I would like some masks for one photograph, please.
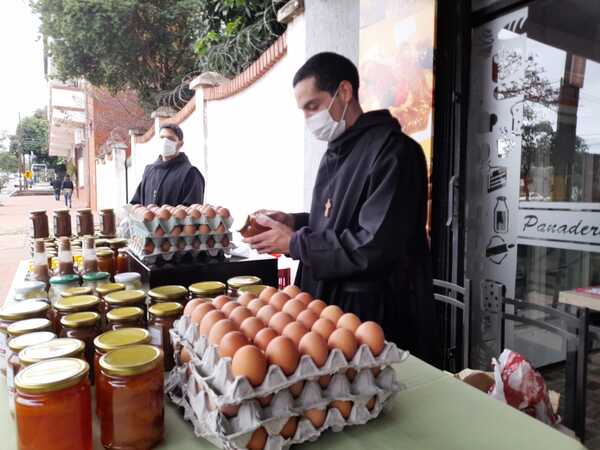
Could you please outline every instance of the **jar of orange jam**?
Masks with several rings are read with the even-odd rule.
[[[213,298],[217,296],[226,294],[227,287],[224,283],[217,281],[205,281],[203,282],[198,282],[191,285],[188,288],[192,298]]]
[[[151,336],[151,343],[161,348],[164,354],[164,365],[166,371],[170,371],[174,366],[173,351],[173,347],[171,342],[169,330],[173,327],[174,321],[180,318],[183,312],[183,308],[181,304],[176,302],[166,302],[162,303],[156,303],[149,308],[149,315],[148,330]]]
[[[102,318],[102,325],[104,329],[106,322],[106,312],[104,298],[108,295],[115,292],[121,291],[126,289],[125,285],[121,283],[107,283],[96,287],[96,292],[98,296],[102,299],[100,306],[100,311]]]
[[[15,380],[17,392],[16,403],[16,420],[18,448],[22,450],[92,450],[91,394],[87,374],[90,368],[84,360],[71,358],[59,358],[38,363],[21,370]]]
[[[99,389],[100,380],[102,376],[100,369],[99,361],[102,356],[108,352],[119,349],[126,346],[140,344],[146,344],[150,342],[150,335],[147,329],[141,328],[120,328],[122,329],[108,331],[96,337],[94,341],[95,350],[94,357],[94,365],[93,369],[95,373],[96,401],[96,414],[99,415],[99,406],[102,393]]]
[[[148,295],[152,304],[162,302],[176,302],[181,303],[184,308],[188,300],[188,291],[186,287],[178,285],[168,285],[154,288],[148,291]]]
[[[99,399],[100,403],[101,441],[104,448],[123,449],[150,449],[164,439],[164,393],[163,352],[153,345],[133,345],[109,352],[100,359],[102,375],[98,380],[99,388],[102,393]]]
[[[72,338],[56,338],[44,343],[29,346],[19,352],[18,356],[20,361],[21,367],[26,367],[45,360],[67,357],[85,360],[84,352],[85,348],[84,342],[78,339]]]
[[[143,315],[144,319],[143,326],[145,326],[146,321],[145,321],[147,313],[146,298],[146,293],[142,290],[123,290],[121,291],[113,292],[105,296],[103,300],[103,307],[106,312],[107,313],[113,309],[127,306],[133,306],[141,308],[143,311]]]
[[[121,307],[113,309],[106,314],[107,323],[106,330],[114,330],[122,328],[135,327],[143,327],[146,321],[144,315],[144,311],[138,307],[133,306],[129,307]]]
[[[96,312],[87,311],[65,315],[61,320],[62,327],[60,337],[65,337],[78,339],[85,343],[85,358],[91,368],[93,366],[94,354],[94,340],[101,331],[100,326],[100,315]],[[94,385],[94,371],[90,369],[90,383]]]
[[[55,320],[54,324],[56,333],[60,336],[62,328],[61,320],[64,316],[78,312],[82,312],[86,311],[100,313],[100,300],[98,297],[91,295],[79,295],[81,296],[76,296],[61,298],[54,304],[55,314]]]

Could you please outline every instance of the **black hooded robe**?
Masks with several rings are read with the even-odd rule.
[[[150,204],[163,205],[181,205],[202,204],[204,196],[205,180],[198,169],[192,165],[186,155],[180,152],[174,159],[165,162],[160,158],[145,168],[142,180],[130,202],[132,204],[141,204],[145,206]]]
[[[314,187],[310,214],[295,214],[295,231],[290,244],[290,256],[300,261],[297,283],[302,289],[330,304],[338,304],[344,311],[356,313],[363,321],[372,320],[382,325],[387,339],[395,342],[402,348],[431,363],[438,364],[429,245],[426,233],[427,201],[427,173],[425,157],[419,144],[404,134],[399,124],[387,110],[366,113],[360,116],[356,123],[330,144],[321,162]],[[328,198],[332,200],[329,218],[324,215]]]

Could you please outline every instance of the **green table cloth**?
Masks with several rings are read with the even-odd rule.
[[[494,450],[516,449],[521,450],[572,450],[584,448],[579,442],[495,400],[416,358],[411,356],[407,361],[397,366],[398,377],[405,387],[394,399],[380,417],[364,426],[349,427],[338,433],[326,432],[317,441],[293,447],[305,450],[311,449],[346,450],[377,450],[382,449],[405,450]],[[165,419],[165,442],[156,448],[166,450],[215,449],[206,441],[195,437],[190,423],[184,421],[177,409],[167,400]],[[15,423],[8,410],[5,379],[0,376],[0,435],[2,440],[1,449],[17,449]],[[99,435],[99,425],[94,423],[94,449],[101,450]]]

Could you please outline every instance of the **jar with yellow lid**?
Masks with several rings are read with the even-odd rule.
[[[8,331],[8,327],[13,323],[23,320],[33,318],[48,318],[49,305],[41,301],[29,300],[18,303],[11,304],[0,309],[0,373],[6,375]]]
[[[29,346],[20,351],[18,355],[22,367],[26,367],[42,361],[64,357],[71,357],[85,360],[85,346],[84,342],[78,339],[72,338],[60,337],[44,343]]]
[[[151,289],[148,293],[151,303],[166,302],[177,302],[181,304],[185,307],[188,299],[188,290],[184,286],[176,285],[168,285],[166,286],[162,286]]]
[[[173,327],[174,321],[180,318],[183,312],[183,308],[181,304],[176,302],[165,302],[163,303],[157,303],[149,307],[149,315],[148,330],[151,336],[151,343],[161,348],[164,353],[164,365],[166,371],[169,371],[174,367],[173,348],[170,337],[169,330]]]
[[[100,322],[100,313],[89,311],[75,313],[68,314],[61,318],[61,325],[62,327],[60,337],[74,338],[84,342],[85,346],[85,358],[89,365],[93,367],[94,353],[94,339],[101,333]],[[89,373],[91,385],[94,383],[94,373],[91,369]]]
[[[17,393],[16,402],[16,420],[18,448],[30,450],[92,450],[91,392],[87,375],[90,366],[84,361],[72,358],[59,358],[38,363],[21,370],[15,380]]]
[[[226,292],[226,285],[218,281],[206,281],[195,283],[189,286],[189,290],[192,298],[213,298],[220,295],[224,295]]]
[[[147,329],[141,328],[120,328],[122,329],[108,331],[96,337],[94,341],[95,350],[94,357],[94,367],[96,386],[96,414],[99,415],[99,406],[101,393],[98,388],[102,375],[100,369],[99,361],[102,356],[108,352],[119,349],[126,346],[140,344],[148,344],[150,341],[150,335]]]
[[[46,295],[46,283],[43,281],[30,280],[28,281],[24,281],[16,286],[14,291],[15,293],[15,300],[19,301],[27,299]]]
[[[228,295],[234,297],[238,296],[238,289],[243,287],[250,286],[258,285],[262,284],[262,280],[259,277],[247,275],[239,276],[233,277],[227,280],[228,291]]]
[[[56,336],[53,332],[45,331],[40,332],[35,332],[15,337],[9,343],[7,354],[7,386],[9,409],[14,416],[15,401],[16,389],[15,391],[14,377],[17,375],[21,368],[21,363],[18,354],[24,349],[30,346],[48,342],[56,338]]]
[[[32,318],[18,321],[13,323],[8,326],[7,331],[9,339],[29,333],[41,331],[53,331],[52,322],[46,318]]]
[[[69,297],[84,295],[93,295],[93,291],[90,287],[80,286],[76,286],[78,287],[73,287],[65,289],[65,290],[60,293],[60,297],[64,298]]]
[[[146,293],[141,290],[125,290],[111,293],[106,295],[103,300],[103,308],[106,313],[116,308],[128,306],[135,306],[141,308],[144,313],[144,327],[147,313],[146,298]]]
[[[103,356],[100,360],[102,375],[99,380],[100,400],[101,441],[104,448],[129,449],[137,448],[150,449],[164,439],[164,393],[163,354],[159,348],[149,345],[135,345],[112,351]]]
[[[136,306],[132,307],[121,307],[112,309],[106,314],[107,330],[113,330],[130,327],[144,327],[146,322],[144,310]]]
[[[62,327],[61,323],[61,319],[65,316],[72,313],[88,311],[100,314],[100,300],[98,297],[91,295],[81,295],[79,296],[73,296],[59,299],[54,305],[55,313],[55,321],[54,325],[57,334],[60,335]]]
[[[116,271],[115,266],[115,259],[113,251],[108,248],[100,248],[96,250],[97,267],[99,271],[106,272],[109,272],[113,277]]]
[[[97,288],[110,283],[110,274],[107,272],[89,272],[82,275],[82,286],[88,287],[92,289],[94,295],[98,295]]]
[[[258,297],[263,290],[270,286],[264,285],[259,284],[257,285],[253,285],[240,287],[238,290],[238,295],[240,295],[246,292],[253,294]]]

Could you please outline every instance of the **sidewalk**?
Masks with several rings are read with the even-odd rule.
[[[57,202],[53,196],[43,195],[29,195],[31,196],[13,197],[8,198],[0,208],[0,304],[3,303],[17,268],[19,261],[30,258],[27,242],[27,232],[29,225],[29,211],[37,209],[46,209],[48,213],[50,231],[52,232],[52,212],[57,209],[64,208],[64,201]],[[75,210],[83,206],[83,202],[77,199],[74,194],[72,213],[73,228],[75,232]]]

